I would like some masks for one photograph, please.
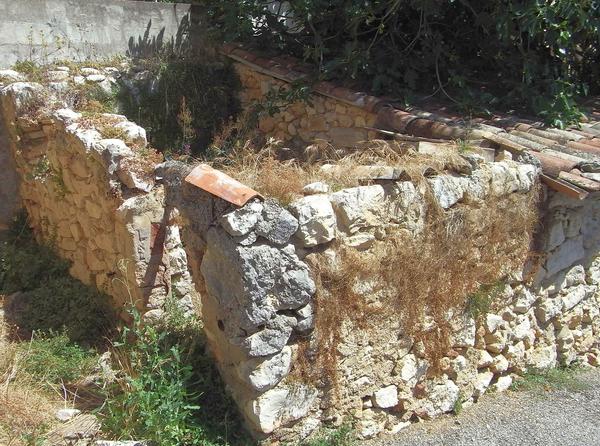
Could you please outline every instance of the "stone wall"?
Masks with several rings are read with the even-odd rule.
[[[62,89],[56,85],[49,87],[27,82],[14,82],[0,88],[0,100],[7,136],[3,141],[1,157],[13,161],[18,175],[21,204],[27,212],[30,224],[39,241],[53,244],[58,254],[72,263],[70,272],[76,278],[105,292],[114,298],[116,308],[133,301],[159,314],[165,297],[175,293],[187,307],[191,308],[193,290],[177,227],[169,223],[170,216],[165,212],[162,186],[154,184],[154,164],[146,159],[148,153],[145,130],[120,115],[85,116],[67,108],[60,108]],[[92,82],[114,82],[115,69],[111,68],[102,73],[93,69]],[[107,125],[117,129],[121,139],[106,138],[102,133]],[[69,71],[59,72],[63,82],[70,78]],[[49,108],[36,110],[42,100]]]
[[[313,93],[308,101],[299,101],[282,107],[282,111],[271,116],[266,113],[261,114],[259,121],[259,129],[269,136],[287,142],[296,140],[301,144],[311,143],[315,140],[321,139],[340,147],[350,146],[359,141],[364,141],[374,138],[376,134],[365,127],[374,127],[377,115],[359,107],[348,104],[336,99]],[[269,75],[260,72],[242,63],[234,63],[242,84],[241,100],[244,107],[248,109],[255,103],[264,103],[269,100],[269,91],[273,95],[281,89],[289,88],[288,84]],[[276,103],[282,102],[277,99]]]
[[[0,117],[0,170],[2,173],[0,180],[0,229],[9,225],[16,213],[20,200],[18,193],[18,179],[14,163],[13,158],[10,154],[8,143],[8,137],[1,115]]]
[[[357,320],[344,323],[336,350],[339,393],[332,395],[330,384],[302,379],[298,372],[303,354],[301,345],[314,339],[315,320],[323,309],[315,308],[315,293],[319,292],[312,257],[318,254],[335,262],[340,245],[363,253],[390,242],[389,236],[399,230],[414,233],[428,230],[423,221],[427,207],[424,188],[409,181],[391,180],[327,193],[327,186],[306,188],[323,192],[296,200],[286,207],[271,199],[252,201],[239,209],[181,180],[189,170],[170,163],[163,174],[170,178],[167,202],[180,209],[184,220],[186,247],[196,284],[200,283],[205,331],[220,369],[254,437],[290,441],[306,436],[324,423],[352,422],[362,438],[398,431],[416,419],[427,419],[453,410],[459,398],[464,406],[475,402],[489,389],[506,390],[517,375],[529,369],[543,369],[575,361],[587,365],[597,365],[600,330],[598,231],[600,197],[594,195],[584,201],[572,201],[552,192],[547,199],[548,209],[542,236],[541,266],[533,278],[530,264],[526,270],[511,271],[498,293],[492,312],[476,317],[469,313],[451,315],[452,328],[449,350],[440,361],[441,371],[435,374],[421,345],[407,335],[393,311],[385,309],[376,326],[361,327]],[[448,213],[457,205],[477,207],[482,200],[530,193],[539,178],[535,166],[508,161],[487,164],[472,155],[473,168],[468,174],[440,174],[428,180],[435,202]],[[368,281],[359,283],[363,300],[377,303],[377,297]],[[322,366],[316,361],[308,360],[308,368]],[[313,375],[325,375],[325,369],[312,371]]]
[[[19,60],[32,60],[42,64],[57,60],[65,60],[84,61],[90,59],[98,59],[121,55],[143,55],[165,46],[177,46],[187,39],[190,5],[180,3],[172,4],[122,0],[87,0],[83,2],[78,0],[20,0],[0,2],[0,68],[8,68]]]

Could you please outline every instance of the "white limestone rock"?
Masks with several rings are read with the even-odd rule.
[[[244,236],[254,229],[260,217],[263,210],[263,204],[258,201],[253,201],[240,208],[225,214],[220,217],[219,222],[224,229],[232,236]]]
[[[338,224],[341,230],[349,234],[353,234],[364,228],[374,227],[380,225],[380,215],[384,208],[385,196],[385,191],[382,185],[370,185],[344,189],[329,196],[332,205],[336,215]]]
[[[508,390],[512,384],[513,380],[514,379],[510,376],[501,376],[494,385],[493,387],[496,392],[502,392]]]
[[[378,390],[373,394],[373,403],[376,407],[385,409],[390,408],[395,406],[399,403],[398,394],[398,389],[394,384],[389,386],[385,387]]]
[[[433,194],[436,200],[443,209],[447,209],[462,200],[466,189],[468,186],[468,181],[463,178],[447,175],[440,175],[432,179],[428,180],[431,186]]]
[[[564,309],[568,311],[572,309],[586,298],[589,294],[593,294],[593,288],[585,285],[579,285],[570,289],[568,293],[561,298],[564,304]]]
[[[422,408],[430,417],[435,417],[445,413],[451,412],[453,410],[454,406],[460,395],[460,389],[453,381],[449,380],[441,384],[435,385],[429,394]]]
[[[255,429],[265,434],[269,434],[282,425],[300,419],[307,415],[311,407],[317,396],[317,392],[314,388],[299,384],[294,386],[284,386],[276,387],[266,392],[257,398],[248,402],[245,408],[245,413]]]
[[[242,379],[247,382],[258,392],[264,392],[276,386],[290,371],[292,362],[292,350],[290,346],[285,346],[282,351],[266,358],[255,359],[251,359],[242,363],[239,367],[239,374]]]
[[[290,206],[290,211],[297,219],[299,224],[296,236],[303,246],[310,247],[329,242],[335,238],[336,230],[336,217],[332,205],[327,196],[323,195],[312,195],[300,199],[293,202]]]
[[[114,127],[123,131],[125,135],[125,140],[138,144],[144,147],[147,145],[147,137],[146,132],[144,128],[130,121],[124,121],[117,123]]]
[[[513,311],[520,314],[527,313],[531,307],[537,300],[537,296],[524,286],[521,286],[516,290],[515,295],[516,299],[513,305]]]
[[[508,370],[509,366],[509,363],[507,359],[501,354],[494,357],[491,365],[490,366],[490,370],[495,373],[502,373]]]
[[[80,410],[73,408],[65,408],[57,411],[55,415],[56,419],[60,421],[65,422],[80,414],[81,412]]]
[[[305,195],[326,194],[330,192],[330,188],[329,185],[323,182],[313,182],[303,187],[302,191]]]
[[[18,72],[14,70],[6,69],[2,70],[0,70],[0,82],[12,83],[13,82],[23,82],[26,80],[25,76]]]
[[[362,232],[363,233],[358,233],[354,235],[344,239],[344,244],[345,244],[358,250],[365,250],[373,246],[376,240],[375,236],[373,234]]]
[[[544,370],[552,368],[556,366],[557,360],[557,352],[555,346],[551,345],[547,346],[542,345],[537,347],[532,350],[527,358],[527,365],[535,369]]]
[[[548,298],[542,299],[536,304],[535,314],[537,318],[543,325],[555,317],[559,315],[562,310],[563,306],[563,302],[560,297],[558,298]]]
[[[487,371],[478,373],[477,377],[474,383],[474,395],[475,399],[479,399],[486,391],[490,384],[494,376],[493,372]]]

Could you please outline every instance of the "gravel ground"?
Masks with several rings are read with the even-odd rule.
[[[516,446],[600,446],[600,369],[580,373],[576,379],[582,383],[582,389],[546,391],[542,390],[512,391],[486,396],[476,404],[462,411],[458,417],[446,416],[436,420],[415,424],[402,431],[393,437],[364,442],[364,446]]]

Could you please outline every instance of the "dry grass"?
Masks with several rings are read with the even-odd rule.
[[[40,439],[45,431],[55,423],[54,414],[59,408],[64,407],[64,401],[58,396],[50,393],[23,371],[20,366],[23,353],[16,343],[8,341],[9,327],[0,319],[0,444],[10,446],[37,444],[31,441]]]
[[[468,163],[460,156],[458,150],[444,150],[434,156],[419,154],[411,146],[402,143],[376,140],[349,149],[339,150],[325,142],[317,142],[307,147],[301,152],[282,147],[280,142],[271,140],[259,150],[251,143],[238,147],[227,155],[213,160],[213,164],[231,176],[267,196],[274,197],[286,204],[302,195],[302,188],[307,184],[321,180],[329,185],[333,191],[366,183],[356,173],[357,167],[374,165],[398,167],[402,168],[410,179],[419,180],[425,174],[444,171],[465,172]]]
[[[299,359],[294,373],[303,379],[332,389],[331,401],[335,401],[338,381],[338,346],[342,340],[343,327],[350,325],[359,330],[373,330],[381,326],[393,326],[390,321],[399,321],[403,337],[407,336],[423,346],[424,354],[431,365],[430,374],[438,373],[439,361],[449,352],[453,329],[450,318],[468,312],[469,296],[481,290],[502,282],[509,273],[521,268],[531,255],[530,251],[539,219],[538,210],[538,189],[526,194],[515,194],[499,199],[491,198],[480,204],[458,205],[446,212],[437,206],[429,193],[425,230],[419,236],[400,230],[367,252],[358,252],[342,246],[333,247],[337,253],[336,261],[332,263],[330,255],[318,254],[307,258],[317,279],[318,291],[315,297],[316,309],[316,326],[313,338],[301,344]],[[369,283],[377,283],[369,289]]]

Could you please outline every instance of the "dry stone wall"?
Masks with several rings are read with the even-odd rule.
[[[263,112],[259,118],[259,128],[263,133],[282,141],[291,141],[295,140],[301,143],[311,143],[316,140],[325,140],[339,147],[351,146],[358,141],[364,141],[374,138],[375,134],[367,128],[373,128],[377,115],[361,108],[347,104],[335,99],[315,94],[307,101],[300,101],[290,104],[285,104],[280,112],[276,113],[272,116]],[[242,63],[234,63],[242,85],[241,100],[246,109],[250,109],[255,103],[265,103],[269,97],[276,97],[276,93],[290,87],[288,84],[269,75],[261,73]],[[282,100],[276,100],[277,105]]]
[[[285,206],[271,200],[254,200],[239,209],[181,180],[190,170],[170,163],[161,174],[169,178],[167,202],[180,209],[184,220],[186,246],[196,283],[201,285],[204,327],[220,369],[253,435],[272,440],[296,440],[309,434],[325,423],[352,422],[362,438],[396,432],[416,419],[427,419],[453,410],[459,398],[464,406],[473,403],[489,390],[506,391],[516,375],[530,369],[542,369],[575,362],[597,366],[600,329],[600,305],[598,289],[598,195],[576,202],[552,193],[547,199],[548,207],[543,236],[542,266],[531,280],[531,266],[525,271],[512,271],[499,291],[494,311],[477,317],[468,313],[450,315],[453,329],[449,350],[440,361],[441,372],[435,373],[421,345],[405,333],[400,321],[389,309],[377,325],[365,329],[356,321],[344,322],[336,352],[339,393],[333,394],[330,385],[299,378],[303,343],[314,338],[315,320],[323,309],[314,306],[318,285],[310,257],[320,253],[335,264],[340,245],[363,253],[389,242],[389,236],[400,229],[415,234],[429,230],[425,223],[427,204],[424,186],[397,180],[344,189],[329,194],[327,184],[309,184],[305,190],[308,195]],[[427,180],[436,204],[449,211],[456,205],[475,206],[483,200],[530,193],[539,180],[536,166],[509,161],[486,163],[471,154],[472,170],[467,174],[441,174]],[[365,302],[378,299],[366,281],[360,287]],[[320,366],[316,361],[309,361],[308,368]],[[312,370],[319,376],[326,370]]]
[[[416,236],[431,230],[426,218],[433,204],[441,213],[480,207],[484,202],[531,194],[541,174],[536,166],[508,160],[487,163],[478,155],[464,154],[461,173],[429,171],[422,182],[412,182],[398,166],[361,166],[358,171],[375,175],[363,185],[335,190],[323,181],[305,185],[304,196],[285,205],[273,199],[257,197],[239,208],[184,180],[192,167],[174,162],[148,165],[144,130],[120,115],[103,115],[123,138],[105,138],[86,116],[61,106],[32,119],[31,110],[41,97],[54,104],[61,101],[60,93],[73,82],[98,83],[110,88],[118,69],[80,70],[76,80],[65,67],[55,71],[50,89],[20,80],[18,73],[0,73],[3,79],[12,78],[0,89],[0,104],[8,137],[3,156],[10,156],[18,172],[20,196],[38,239],[53,243],[61,256],[72,261],[72,275],[112,295],[119,306],[131,298],[145,303],[148,317],[160,317],[166,296],[175,295],[188,310],[196,293],[201,296],[203,325],[213,356],[253,436],[284,441],[306,437],[325,423],[353,422],[362,438],[398,431],[416,419],[427,419],[452,410],[460,399],[463,406],[475,402],[490,389],[505,391],[520,372],[574,363],[598,365],[600,350],[600,195],[592,193],[580,201],[547,191],[537,249],[539,264],[511,272],[500,285],[493,308],[478,315],[466,312],[447,314],[453,332],[437,368],[431,363],[422,344],[408,334],[399,316],[378,301],[377,285],[367,278],[358,280],[352,293],[380,310],[381,318],[367,329],[352,318],[332,328],[340,334],[329,369],[334,368],[338,380],[335,388],[325,380],[308,379],[300,372],[308,367],[310,375],[327,375],[323,363],[308,359],[303,347],[315,340],[318,320],[325,310],[317,305],[317,295],[323,291],[314,259],[335,266],[343,249],[362,254],[391,245],[399,231]],[[374,118],[323,96],[312,106],[302,103],[282,113],[273,123],[283,137],[327,138],[341,145],[371,136],[360,125]],[[247,99],[272,87],[272,81],[249,71]],[[331,112],[319,131],[307,118]],[[347,140],[334,139],[336,128],[346,129]]]
[[[113,68],[102,71],[82,68],[83,75],[70,76],[68,68],[56,72],[57,81],[47,87],[29,82],[13,82],[0,87],[2,115],[7,132],[2,155],[14,162],[19,179],[19,193],[31,225],[39,241],[53,244],[58,254],[72,262],[71,273],[74,277],[114,297],[116,308],[133,301],[153,311],[148,316],[159,316],[166,296],[174,294],[191,310],[193,290],[177,226],[173,226],[165,212],[162,186],[154,184],[153,165],[144,160],[146,137],[145,130],[122,116],[106,114],[93,118],[119,129],[123,139],[103,137],[92,119],[70,109],[51,107],[50,104],[60,104],[60,93],[69,87],[67,81],[97,83],[110,87],[118,70]],[[49,107],[47,112],[32,117],[33,106],[39,107],[41,100]]]

